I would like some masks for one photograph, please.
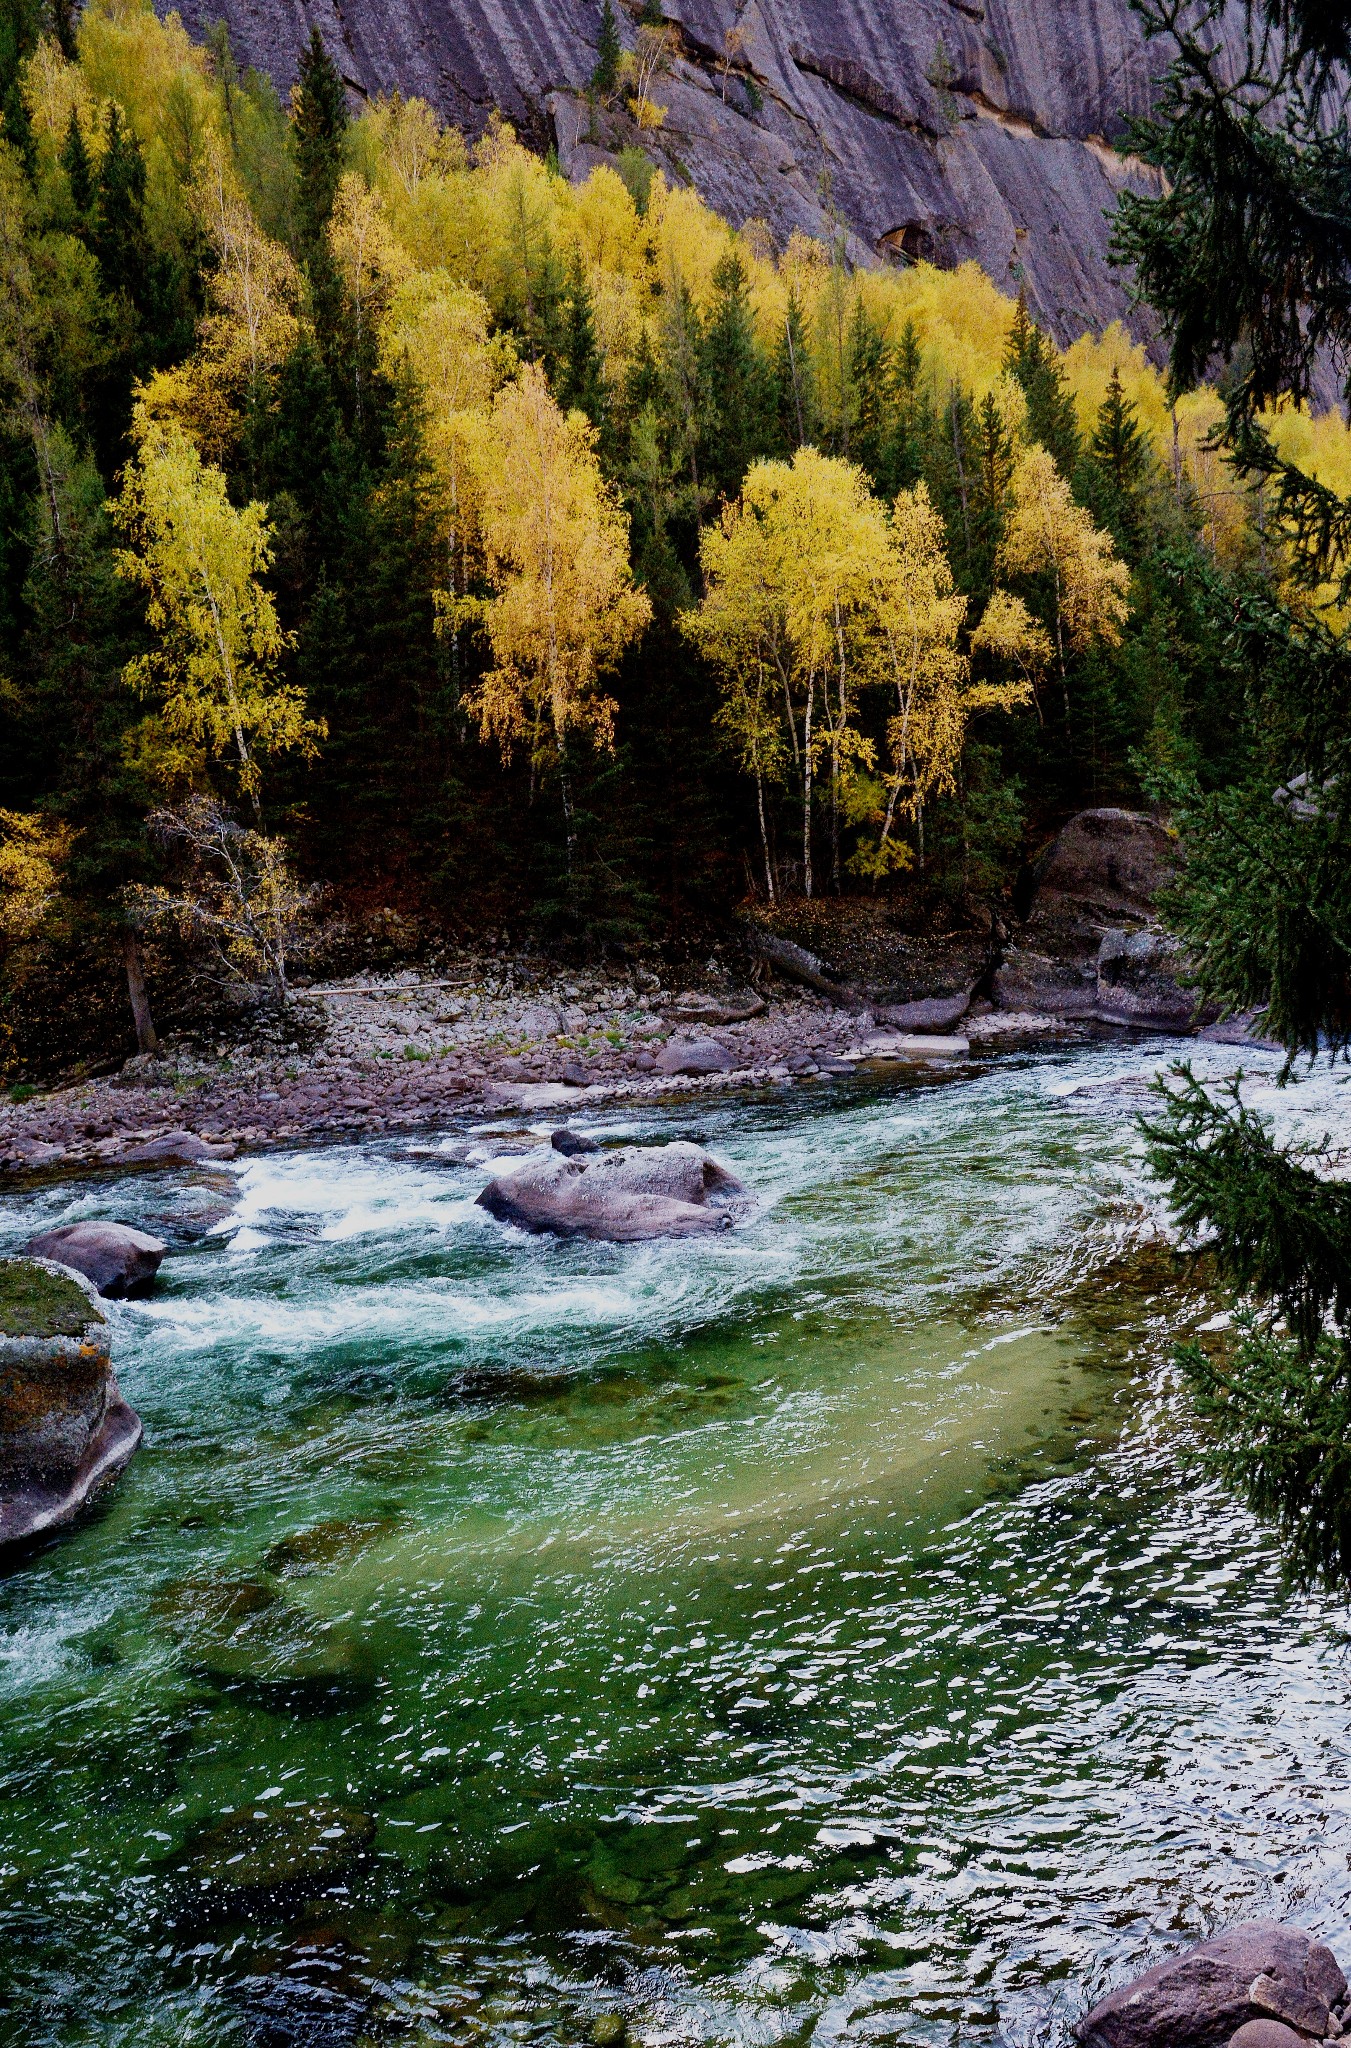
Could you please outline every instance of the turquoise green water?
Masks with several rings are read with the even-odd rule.
[[[1351,1682],[1339,1614],[1284,1590],[1273,1545],[1241,1510],[1182,1471],[1166,1333],[1197,1308],[1160,1258],[1137,1255],[1148,1199],[1128,1118],[1066,1088],[1141,1067],[1142,1053],[1102,1049],[1001,1063],[942,1083],[866,1084],[593,1124],[600,1135],[700,1136],[757,1190],[758,1214],[719,1240],[630,1247],[563,1245],[506,1232],[472,1204],[483,1175],[407,1145],[274,1154],[231,1171],[62,1183],[0,1207],[0,1250],[44,1220],[105,1213],[179,1232],[156,1299],[115,1310],[122,1382],[146,1421],[146,1447],[103,1509],[0,1580],[0,2042],[50,2044],[586,2043],[618,2013],[643,2043],[1057,2042],[1094,1990],[1175,1941],[1258,1911],[1302,1917],[1346,1952]]]

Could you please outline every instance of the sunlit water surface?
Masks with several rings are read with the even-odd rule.
[[[1347,1951],[1351,1683],[1341,1609],[1288,1590],[1269,1534],[1185,1467],[1186,1413],[1168,1378],[1169,1332],[1212,1313],[1157,1250],[1130,1099],[1096,1085],[1158,1064],[1166,1048],[1095,1047],[961,1072],[592,1121],[598,1136],[699,1136],[735,1165],[760,1198],[754,1218],[717,1240],[619,1247],[525,1239],[473,1205],[484,1175],[410,1143],[278,1153],[221,1171],[60,1182],[0,1206],[0,1250],[43,1223],[101,1214],[151,1224],[174,1240],[154,1300],[112,1308],[121,1381],[147,1424],[144,1450],[107,1504],[0,1580],[0,2040],[10,2045],[583,2043],[621,2014],[642,2043],[1057,2042],[1095,1991],[1176,1943],[1248,1914],[1295,1916]],[[1345,1130],[1347,1093],[1328,1075],[1267,1101],[1287,1127]]]

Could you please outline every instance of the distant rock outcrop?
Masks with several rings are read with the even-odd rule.
[[[1148,110],[1167,57],[1162,45],[1146,48],[1129,0],[775,0],[662,0],[680,51],[656,93],[668,112],[661,130],[641,140],[675,185],[689,181],[735,225],[758,216],[781,246],[795,229],[830,239],[843,221],[855,261],[977,260],[1003,289],[1025,288],[1036,315],[1062,343],[1129,313],[1125,278],[1105,263],[1110,209],[1121,188],[1150,174],[1119,151],[1127,120]],[[392,90],[423,97],[473,135],[497,108],[538,148],[556,145],[564,171],[579,176],[639,136],[624,113],[603,111],[594,127],[583,93],[595,62],[601,0],[458,0],[454,7],[413,0],[364,0],[357,8],[319,0],[186,0],[180,11],[199,35],[223,13],[240,59],[269,73],[285,93],[312,23],[320,28],[356,97]],[[630,16],[620,7],[621,34],[631,41]]]

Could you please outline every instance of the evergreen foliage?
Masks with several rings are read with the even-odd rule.
[[[622,50],[612,0],[603,0],[597,47],[597,56],[591,79],[592,89],[603,98],[613,94],[617,88]]]
[[[302,251],[311,261],[323,247],[325,230],[332,213],[343,162],[348,118],[345,86],[327,50],[320,30],[315,25],[300,58],[292,102],[292,127],[297,173],[297,220]]]
[[[1351,147],[1346,139],[1347,81],[1328,61],[1345,50],[1351,10],[1340,6],[1250,6],[1246,67],[1222,69],[1206,29],[1222,10],[1148,0],[1147,22],[1175,51],[1161,106],[1137,140],[1164,175],[1158,195],[1124,201],[1117,245],[1166,324],[1174,389],[1194,385],[1217,355],[1229,364],[1223,434],[1238,476],[1276,485],[1273,528],[1290,566],[1291,603],[1254,593],[1236,606],[1231,631],[1249,670],[1250,763],[1239,784],[1205,790],[1195,773],[1159,777],[1176,803],[1187,859],[1172,915],[1194,950],[1201,987],[1230,1009],[1256,1007],[1290,1054],[1344,1053],[1351,1038],[1351,680],[1344,623],[1297,595],[1334,578],[1346,595],[1351,503],[1324,479],[1279,454],[1266,405],[1309,396],[1321,361],[1351,340]],[[1218,1360],[1193,1345],[1182,1360],[1203,1412],[1224,1428],[1214,1461],[1292,1530],[1303,1564],[1351,1569],[1351,1470],[1346,1462],[1351,1389],[1351,1199],[1320,1162],[1281,1149],[1236,1093],[1215,1099],[1182,1068],[1149,1135],[1154,1162],[1188,1228],[1208,1227],[1219,1268],[1257,1304],[1229,1356]],[[1260,33],[1263,14],[1287,31],[1281,44]]]

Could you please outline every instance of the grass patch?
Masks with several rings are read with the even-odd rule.
[[[105,1320],[76,1282],[53,1274],[30,1260],[0,1260],[0,1334],[19,1337],[76,1336],[92,1322]]]

